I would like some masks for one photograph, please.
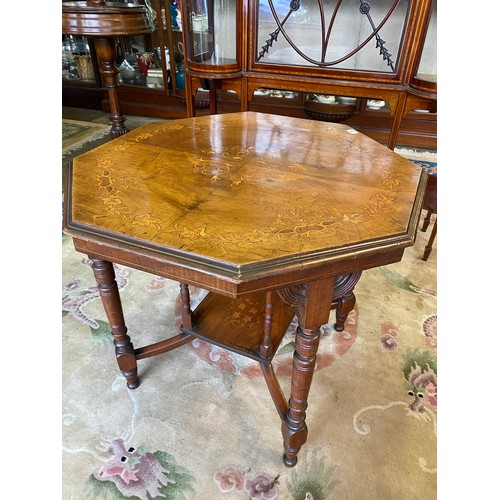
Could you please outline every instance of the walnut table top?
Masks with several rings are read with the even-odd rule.
[[[134,251],[194,271],[198,285],[213,287],[213,277],[230,280],[235,286],[226,285],[221,292],[242,293],[246,288],[237,284],[295,270],[312,269],[342,260],[350,260],[412,245],[415,236],[424,184],[420,168],[382,145],[344,125],[250,112],[150,123],[76,158],[70,171],[65,229],[68,234],[83,239],[91,238],[117,248],[126,246]]]

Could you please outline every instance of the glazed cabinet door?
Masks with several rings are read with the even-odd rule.
[[[206,72],[212,71],[216,74],[229,74],[241,71],[241,36],[243,31],[242,18],[242,7],[244,2],[240,0],[183,0],[183,14],[185,18],[185,52],[189,67],[197,71]]]
[[[250,22],[252,27],[249,42],[249,52],[250,70],[259,72],[304,74],[347,79],[363,79],[380,82],[401,82],[411,51],[410,43],[415,44],[415,37],[411,41],[408,33],[415,32],[417,16],[426,1],[400,0],[295,0],[250,0]]]
[[[417,55],[418,65],[412,79],[411,84],[412,88],[426,92],[437,93],[437,59],[436,55],[437,49],[437,0],[433,0],[431,9],[427,12],[423,21],[426,26],[425,39]]]

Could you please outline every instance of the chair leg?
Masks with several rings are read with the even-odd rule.
[[[426,246],[424,250],[424,254],[423,255],[422,260],[427,261],[428,258],[432,250],[433,243],[435,239],[437,232],[437,220],[436,220],[433,227],[430,237]]]
[[[426,232],[430,222],[432,214],[434,213],[434,211],[430,209],[427,209],[427,213],[425,218],[424,219],[422,227],[422,232]]]

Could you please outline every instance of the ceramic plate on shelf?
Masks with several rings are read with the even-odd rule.
[[[339,103],[349,105],[353,105],[355,104],[357,99],[354,97],[341,96],[337,96],[337,99]]]
[[[336,102],[336,96],[332,95],[326,95],[316,94],[316,97],[319,102],[323,104],[335,104]]]
[[[385,101],[383,100],[379,100],[369,99],[367,102],[367,107],[371,109],[380,109],[385,106]]]

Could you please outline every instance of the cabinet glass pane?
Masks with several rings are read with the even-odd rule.
[[[368,3],[364,0],[260,0],[258,11],[258,26],[256,59],[259,63],[322,67],[336,69],[347,69],[395,73],[397,66],[397,60],[410,4],[410,0],[372,0]]]
[[[87,38],[82,36],[64,35],[62,43],[62,76],[64,79],[71,80],[91,82],[95,83],[95,77],[90,50]]]
[[[437,82],[437,5],[437,1],[435,0],[433,4],[425,41],[421,58],[417,74],[417,78],[431,82]]]
[[[190,61],[212,65],[227,65],[236,64],[237,60],[237,0],[192,0],[187,2],[187,10],[189,18],[187,22],[187,35],[189,46],[187,50],[187,55]]]
[[[164,88],[163,74],[161,60],[162,55],[160,47],[152,47],[151,41],[142,35],[137,36],[132,36],[120,39],[117,45],[117,66],[119,71],[117,79],[120,84],[133,85],[154,88]]]

